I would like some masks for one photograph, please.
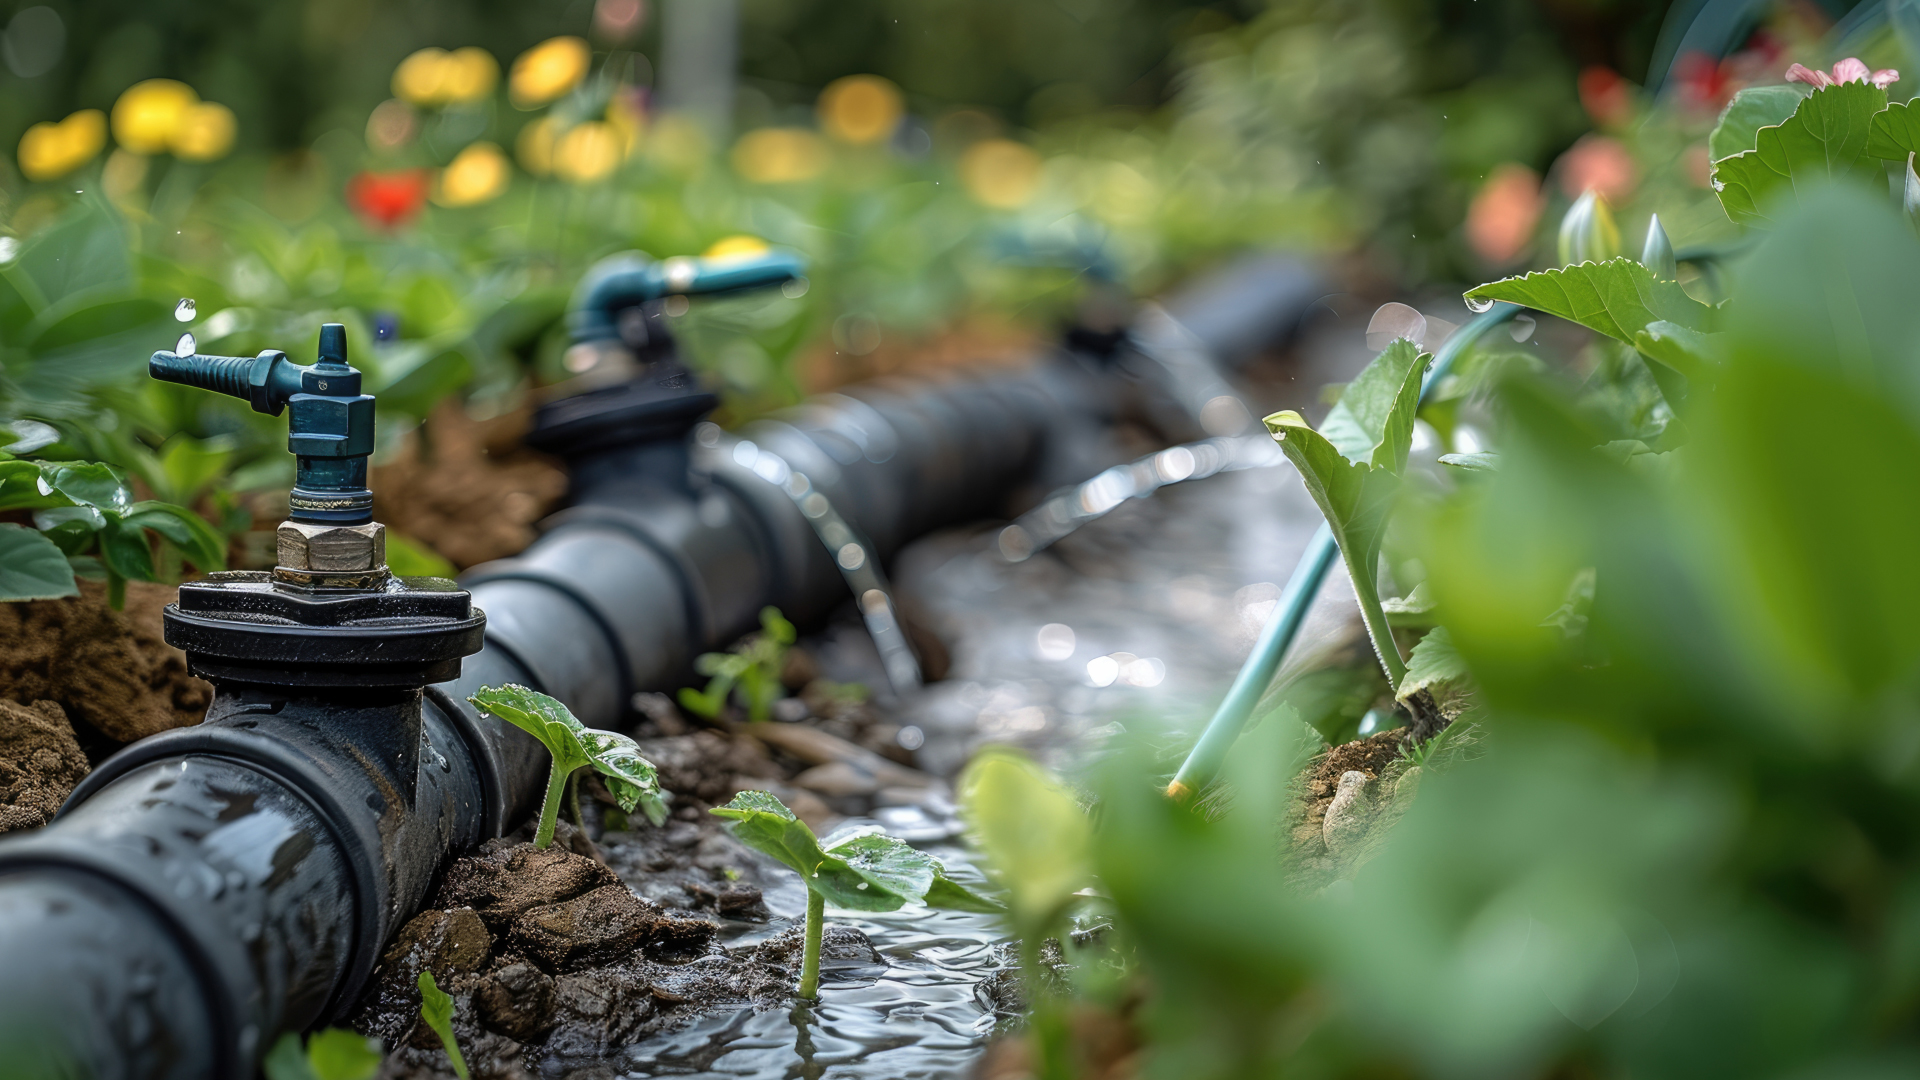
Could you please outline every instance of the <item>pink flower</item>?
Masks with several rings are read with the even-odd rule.
[[[1847,58],[1835,64],[1831,74],[1796,63],[1789,68],[1785,77],[1788,82],[1801,82],[1816,88],[1821,88],[1854,82],[1869,83],[1883,90],[1900,80],[1900,73],[1894,69],[1870,70],[1865,63],[1857,58]]]

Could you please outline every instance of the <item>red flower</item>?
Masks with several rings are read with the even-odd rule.
[[[1899,81],[1900,75],[1896,69],[1885,69],[1870,71],[1866,64],[1857,58],[1847,58],[1835,64],[1831,74],[1815,69],[1809,69],[1798,63],[1791,65],[1785,76],[1787,82],[1798,81],[1819,88],[1854,82],[1870,83],[1875,86],[1884,89]]]
[[[1630,84],[1615,72],[1603,66],[1586,67],[1578,77],[1577,85],[1580,101],[1591,118],[1602,127],[1617,128],[1625,126],[1632,118],[1634,110],[1633,94]]]
[[[1685,99],[1690,103],[1716,112],[1725,106],[1738,86],[1738,75],[1734,59],[1718,62],[1703,52],[1691,51],[1682,57],[1675,70],[1678,83]]]
[[[432,185],[431,170],[417,168],[387,172],[362,171],[351,178],[346,186],[346,197],[349,205],[371,228],[392,231],[410,222],[424,206]]]

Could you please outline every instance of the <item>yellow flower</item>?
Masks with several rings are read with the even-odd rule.
[[[590,121],[576,125],[560,135],[553,145],[552,169],[555,174],[565,180],[578,184],[593,183],[609,176],[623,157],[623,139],[614,127],[604,122]]]
[[[478,142],[459,152],[440,174],[440,187],[432,199],[442,206],[475,206],[500,196],[513,176],[513,166],[507,164],[507,156],[490,142]]]
[[[701,254],[703,259],[718,261],[751,257],[769,251],[769,245],[764,241],[751,235],[734,235],[719,240]]]
[[[185,113],[199,102],[197,94],[185,84],[170,79],[150,79],[133,85],[121,95],[113,107],[111,123],[114,136],[121,146],[136,153],[156,154],[168,151],[175,130]]]
[[[748,133],[737,142],[732,152],[732,162],[736,171],[745,178],[756,183],[782,183],[806,180],[819,175],[827,166],[829,153],[826,144],[813,132],[800,128],[765,128]]]
[[[169,145],[177,158],[196,161],[213,161],[228,153],[234,144],[237,127],[235,116],[227,106],[210,102],[200,102],[183,111],[170,136]]]
[[[67,174],[92,160],[104,148],[106,135],[106,118],[98,109],[77,111],[59,123],[45,122],[32,125],[20,139],[17,156],[22,174],[31,181],[51,180]]]
[[[897,86],[882,77],[870,75],[853,75],[834,80],[822,92],[817,103],[817,111],[826,133],[841,141],[858,145],[878,142],[890,137],[898,127],[904,114],[903,98]]]
[[[554,148],[556,137],[556,122],[550,117],[543,117],[522,127],[516,139],[515,150],[522,167],[535,176],[547,176],[552,173]]]
[[[959,168],[963,184],[976,200],[988,206],[1001,209],[1014,209],[1030,199],[1038,185],[1041,167],[1041,157],[1032,149],[1018,142],[997,138],[978,141],[967,148],[960,159]]]
[[[528,50],[515,59],[509,75],[510,96],[519,108],[530,109],[553,101],[571,90],[583,80],[591,63],[591,50],[583,38],[562,36],[550,39]]]
[[[413,104],[430,105],[439,103],[443,76],[443,66],[448,56],[445,50],[435,47],[427,47],[411,53],[396,67],[392,79],[392,89],[395,97]]]
[[[409,55],[395,70],[392,85],[395,96],[416,105],[434,106],[475,101],[486,97],[497,83],[499,71],[497,61],[484,49],[468,46],[450,52],[436,47],[423,48]]]
[[[446,101],[453,103],[473,102],[484,98],[491,93],[498,81],[499,67],[493,55],[480,47],[468,46],[452,51],[444,63],[441,89]]]

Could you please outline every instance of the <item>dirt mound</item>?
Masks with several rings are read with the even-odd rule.
[[[1290,831],[1292,852],[1302,885],[1315,885],[1336,876],[1352,857],[1348,852],[1330,850],[1328,818],[1330,810],[1354,806],[1353,825],[1346,824],[1344,810],[1331,831],[1338,847],[1354,833],[1365,834],[1366,810],[1376,801],[1391,798],[1391,792],[1377,790],[1376,782],[1406,753],[1406,731],[1393,729],[1329,749],[1313,762],[1302,779],[1300,800]],[[1346,782],[1343,795],[1342,779],[1351,773],[1358,776]]]
[[[553,460],[519,445],[531,416],[525,409],[482,422],[472,419],[459,401],[449,398],[440,404],[423,427],[410,434],[396,457],[374,468],[370,485],[376,496],[375,517],[403,536],[425,543],[460,568],[522,552],[536,536],[535,523],[550,512],[567,491],[567,474]]]
[[[90,750],[101,738],[118,745],[169,729],[199,723],[212,697],[212,685],[188,675],[184,654],[161,640],[161,610],[177,596],[175,587],[129,581],[124,611],[114,612],[106,602],[104,584],[82,580],[77,598],[0,604],[0,698],[24,704],[41,700],[59,703]]]
[[[75,738],[61,707],[52,701],[40,701],[29,706],[0,701],[0,832],[37,828],[47,823],[90,768]]]

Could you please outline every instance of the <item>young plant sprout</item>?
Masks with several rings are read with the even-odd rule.
[[[270,1050],[262,1063],[262,1071],[267,1080],[370,1080],[378,1071],[383,1057],[381,1041],[344,1028],[326,1028],[309,1035],[303,1049],[300,1037],[292,1032],[284,1033]]]
[[[677,696],[681,706],[694,714],[711,719],[718,717],[737,685],[745,699],[750,721],[758,723],[770,719],[772,706],[783,694],[781,674],[787,652],[797,637],[795,627],[772,605],[760,611],[762,630],[749,638],[732,652],[702,654],[695,662],[696,671],[711,677],[705,692],[683,687]]]
[[[416,981],[422,995],[420,1017],[439,1038],[448,1055],[456,1075],[462,1080],[470,1080],[470,1075],[452,1028],[453,1002],[451,996],[440,990],[430,970],[422,970]]]
[[[497,687],[483,687],[468,699],[477,707],[530,733],[550,751],[552,764],[534,844],[543,850],[552,844],[560,805],[569,777],[579,768],[591,766],[604,776],[608,789],[624,811],[630,812],[638,805],[656,827],[665,821],[667,808],[661,796],[655,766],[640,755],[637,743],[625,736],[584,726],[558,700],[513,683]]]
[[[825,903],[856,911],[893,911],[912,901],[934,908],[991,913],[1001,912],[1001,905],[951,880],[938,861],[894,837],[871,834],[854,835],[823,849],[812,830],[769,792],[743,791],[724,807],[714,808],[711,813],[734,820],[731,830],[740,841],[797,871],[808,889],[803,958],[798,997],[809,999],[817,997]]]

